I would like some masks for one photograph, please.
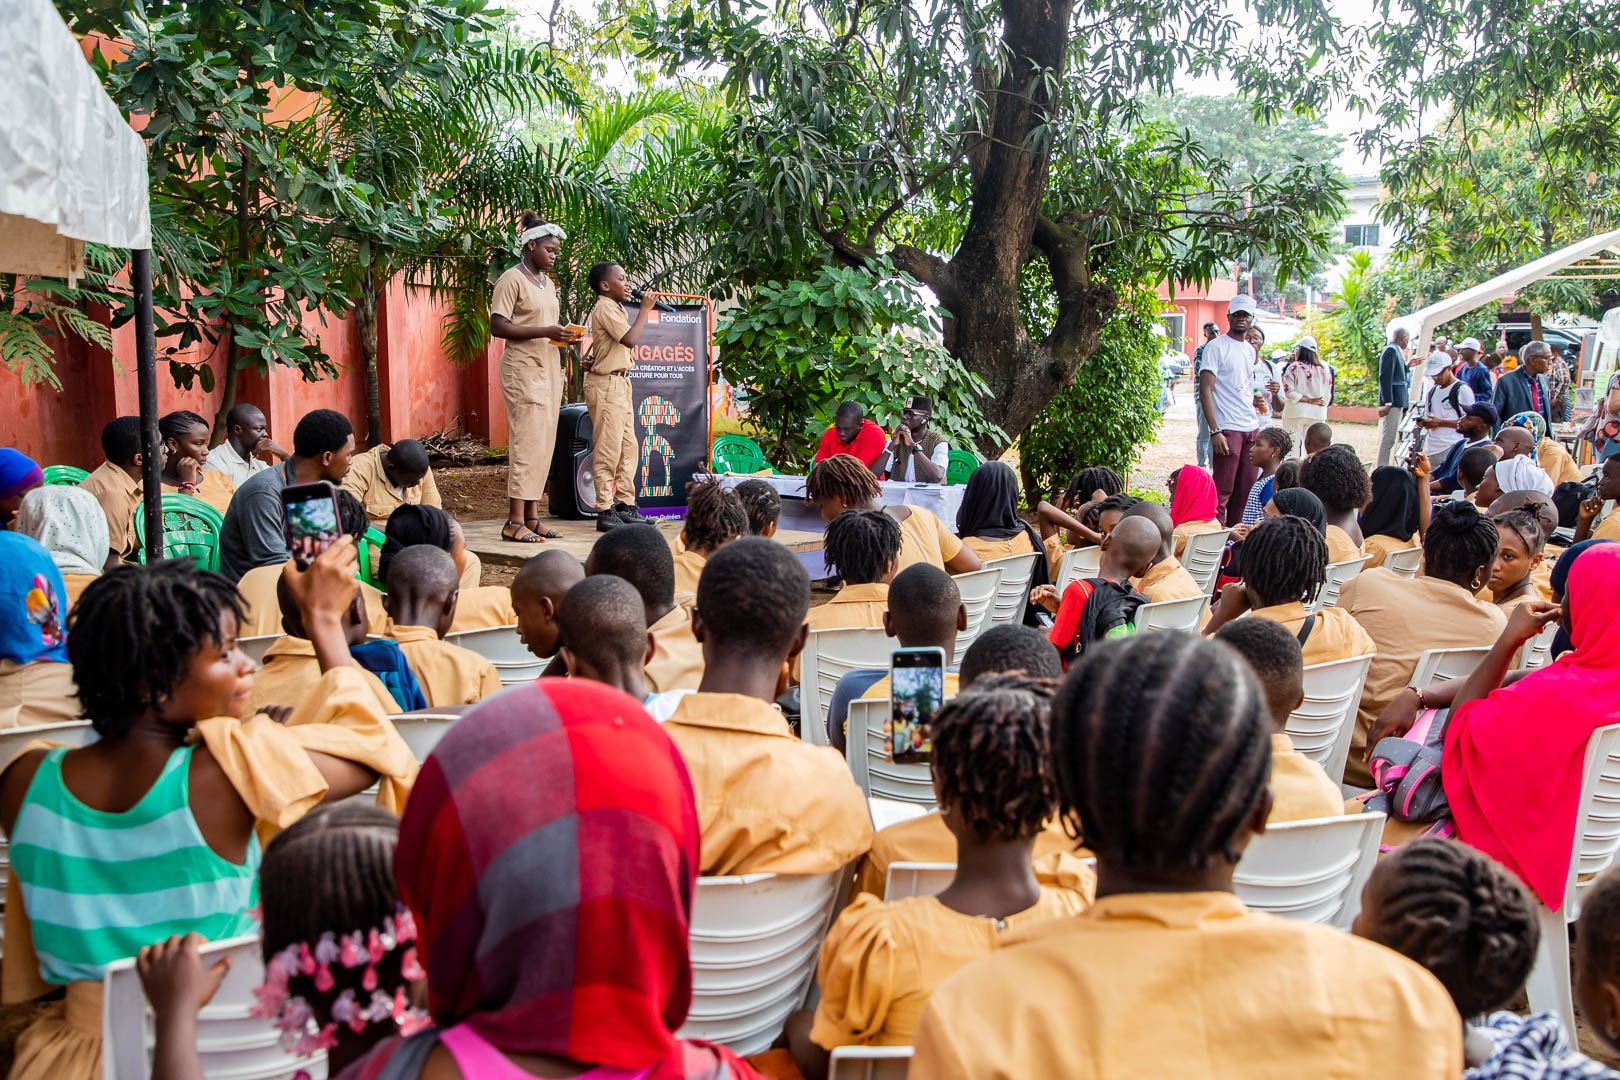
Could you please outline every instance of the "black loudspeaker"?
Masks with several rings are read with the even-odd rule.
[[[593,425],[586,405],[582,403],[564,405],[560,410],[558,430],[548,484],[550,513],[556,517],[568,520],[594,520],[598,515],[595,505]]]

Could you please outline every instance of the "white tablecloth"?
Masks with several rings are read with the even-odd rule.
[[[948,529],[955,531],[957,515],[965,492],[965,485],[954,485],[911,483],[900,481],[879,481],[882,492],[882,502],[886,505],[902,504],[921,507],[930,511],[943,521]],[[743,481],[757,479],[766,482],[784,498],[805,499],[805,477],[790,475],[753,476],[736,474],[724,474],[717,477],[725,488],[730,489]]]

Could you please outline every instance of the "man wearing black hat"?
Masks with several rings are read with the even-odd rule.
[[[943,483],[948,468],[950,444],[943,436],[929,429],[928,423],[932,415],[933,405],[930,397],[912,396],[902,410],[901,421],[889,442],[883,459],[874,471],[880,476],[886,474],[889,479],[911,482]]]

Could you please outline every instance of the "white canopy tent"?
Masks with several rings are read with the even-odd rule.
[[[132,250],[131,282],[134,293],[138,381],[143,434],[148,558],[156,558],[161,549],[160,481],[150,261],[151,235],[146,146],[104,91],[75,38],[49,0],[8,0],[0,6],[0,69],[8,72],[14,88],[12,102],[0,119],[0,272],[67,278],[72,284],[83,271],[85,242]]]

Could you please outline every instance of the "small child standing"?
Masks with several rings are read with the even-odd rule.
[[[492,662],[467,649],[441,640],[454,623],[459,590],[457,566],[450,554],[428,543],[406,547],[391,559],[388,571],[386,605],[394,624],[388,635],[398,642],[418,680],[428,707],[447,707],[473,704],[501,689],[499,676]]]
[[[599,531],[605,532],[621,524],[638,524],[646,521],[637,513],[634,471],[638,456],[634,422],[634,406],[630,373],[636,367],[632,351],[646,327],[655,296],[650,292],[643,295],[633,322],[627,315],[624,305],[633,299],[629,282],[622,265],[606,262],[593,265],[587,279],[598,299],[587,320],[592,343],[585,364],[584,393],[595,436],[593,466]]]
[[[1131,579],[1144,575],[1159,553],[1161,538],[1157,527],[1144,517],[1123,518],[1103,538],[1098,576],[1070,583],[1059,600],[1055,586],[1039,586],[1031,593],[1031,602],[1057,614],[1048,638],[1070,664],[1094,641],[1134,634],[1134,613],[1148,599],[1131,587]]]

